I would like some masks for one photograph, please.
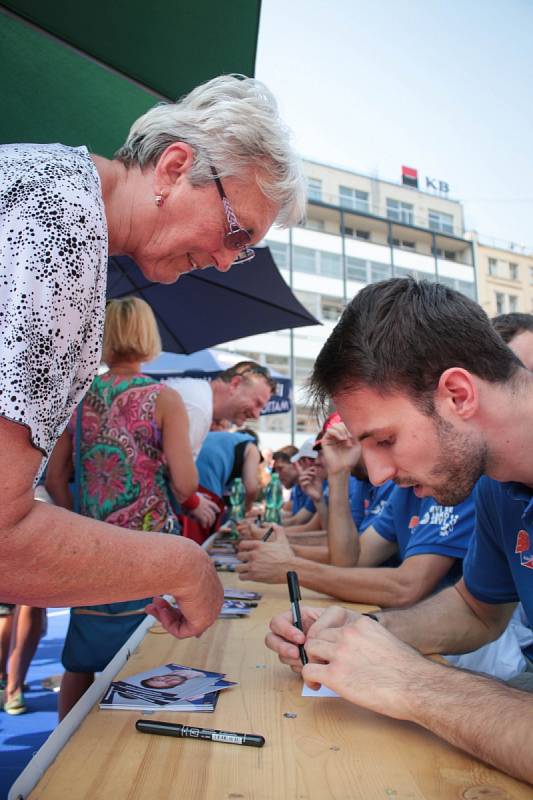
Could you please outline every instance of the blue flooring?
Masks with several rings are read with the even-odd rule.
[[[42,638],[26,679],[30,691],[24,692],[28,712],[18,716],[11,716],[0,710],[0,800],[5,800],[11,785],[57,725],[57,693],[42,688],[41,682],[44,678],[61,674],[63,670],[60,659],[69,618],[68,609],[48,609],[48,629],[46,635]]]

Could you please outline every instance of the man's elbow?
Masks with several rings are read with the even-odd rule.
[[[431,594],[436,589],[434,585],[428,586],[427,582],[418,580],[407,579],[400,582],[395,591],[390,606],[397,608],[403,608],[411,606],[423,600]]]

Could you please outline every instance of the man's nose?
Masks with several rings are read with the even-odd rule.
[[[365,462],[367,469],[370,482],[374,485],[381,485],[394,478],[397,469],[389,458],[385,458],[374,453],[365,453]]]

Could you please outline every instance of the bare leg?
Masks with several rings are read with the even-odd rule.
[[[8,681],[6,692],[6,701],[12,700],[13,696],[22,691],[25,677],[30,664],[35,654],[43,630],[43,609],[23,605],[17,607],[15,618],[13,643],[9,660]]]
[[[94,681],[94,673],[77,673],[65,671],[62,679],[58,703],[59,721],[63,719]]]
[[[5,681],[7,678],[7,667],[13,626],[14,614],[0,617],[0,680]]]

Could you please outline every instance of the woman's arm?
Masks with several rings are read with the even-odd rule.
[[[70,510],[72,509],[73,499],[69,487],[69,483],[73,474],[73,446],[72,437],[66,428],[58,440],[50,457],[46,470],[45,487],[55,504],[62,507]]]
[[[162,432],[163,450],[168,466],[172,491],[180,503],[186,500],[198,488],[198,476],[191,449],[189,437],[189,423],[187,411],[180,394],[164,385],[156,402],[157,422]]]
[[[223,598],[223,589],[207,554],[190,539],[162,534],[130,531],[78,515],[57,507],[33,500],[33,481],[42,459],[42,453],[33,447],[26,427],[0,417],[0,545],[3,555],[2,593],[6,601],[41,607],[92,604],[171,594],[179,601],[179,611],[158,600],[151,610],[172,634],[181,638],[199,634],[215,621]]]

